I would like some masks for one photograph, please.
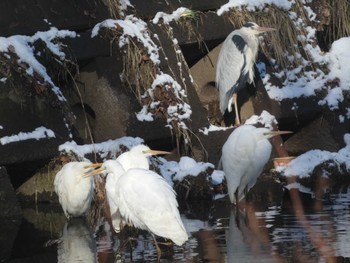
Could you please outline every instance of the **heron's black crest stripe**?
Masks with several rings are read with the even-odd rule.
[[[247,28],[255,26],[257,24],[250,22],[245,22],[247,23],[243,24],[243,27],[249,27]]]
[[[243,54],[244,52],[244,50],[247,44],[246,42],[241,36],[237,35],[233,35],[232,38],[232,40],[235,45],[239,51]]]

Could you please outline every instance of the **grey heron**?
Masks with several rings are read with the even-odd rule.
[[[257,57],[259,44],[258,39],[258,34],[275,30],[274,28],[261,27],[253,22],[246,22],[242,28],[235,30],[228,35],[223,44],[218,57],[216,72],[216,84],[219,90],[220,95],[220,110],[223,115],[227,109],[230,113],[232,110],[232,102],[235,108],[236,124],[240,126],[240,121],[237,104],[237,92],[241,89],[245,87],[246,83],[253,84],[254,76],[254,65]]]
[[[278,135],[292,133],[289,131],[272,131],[266,128],[257,128],[254,126],[245,124],[235,129],[229,136],[222,148],[221,164],[226,177],[228,192],[231,203],[237,204],[255,184],[263,169],[270,157],[272,149],[272,146],[268,139],[274,136]]]

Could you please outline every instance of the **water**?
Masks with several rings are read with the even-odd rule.
[[[346,186],[335,189],[321,189],[321,195],[306,193],[283,191],[280,185],[264,181],[257,184],[249,195],[247,203],[235,207],[230,205],[227,198],[214,201],[196,201],[191,204],[185,203],[181,204],[182,219],[189,234],[189,240],[182,247],[161,245],[162,251],[161,262],[350,262],[350,188]],[[24,208],[24,216],[21,222],[2,222],[2,242],[7,242],[0,246],[6,248],[1,257],[1,262],[97,262],[101,263],[122,262],[154,262],[158,258],[150,235],[142,231],[126,229],[119,234],[113,233],[107,219],[103,215],[103,211],[99,210],[87,220],[77,219],[67,222],[59,208],[48,204],[33,208]],[[134,237],[129,242],[129,237]]]

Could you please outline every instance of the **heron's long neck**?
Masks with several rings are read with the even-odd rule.
[[[259,44],[258,39],[256,35],[255,35],[247,37],[250,38],[247,40],[249,44],[246,53],[246,70],[248,73],[248,81],[249,83],[253,83],[254,79],[254,66],[257,57]]]

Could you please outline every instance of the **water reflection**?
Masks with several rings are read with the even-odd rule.
[[[57,258],[58,263],[69,263],[84,262],[88,263],[97,262],[96,243],[91,231],[87,224],[86,220],[83,218],[73,218],[65,223],[61,238],[59,240],[57,247]]]
[[[113,231],[109,222],[103,221],[96,229],[95,237],[96,241],[98,258],[99,262],[151,262],[155,262],[157,259],[157,252],[151,235],[147,231],[125,229],[118,234]],[[190,219],[183,215],[182,216],[185,227],[189,234],[189,240],[181,247],[174,245],[170,246],[160,245],[162,252],[161,262],[197,262],[192,260],[199,255],[197,251],[198,245],[197,237],[191,234],[198,233],[199,230],[210,228],[208,222],[197,219]]]
[[[266,186],[263,182],[261,190],[258,185],[252,192],[246,203],[236,207],[230,204],[227,198],[207,203],[203,205],[197,203],[196,208],[192,205],[181,207],[182,219],[189,234],[189,241],[180,247],[174,246],[161,246],[163,252],[161,262],[302,262],[349,262],[350,256],[350,188],[346,186],[326,190],[326,188],[316,191],[309,187],[313,194],[303,188],[303,194],[296,189],[285,190],[281,195],[266,195]],[[59,226],[62,231],[62,237],[58,236],[53,224],[57,226],[58,218],[62,218],[62,213],[32,211],[24,218],[26,229],[21,228],[12,251],[11,259],[19,263],[22,258],[27,262],[39,262],[31,259],[37,253],[51,253],[55,251],[51,258],[55,259],[59,262],[97,262],[101,263],[130,262],[155,262],[157,257],[152,238],[147,232],[134,230],[128,228],[117,234],[112,229],[107,216],[102,212],[91,220],[75,219],[63,225],[64,221]],[[60,242],[48,248],[43,248],[44,235],[47,240],[54,238],[59,238]],[[29,244],[32,249],[28,252],[23,248]],[[46,220],[51,220],[51,224],[43,224]],[[133,237],[132,242],[127,242],[129,237]],[[261,197],[265,194],[269,201]]]
[[[226,232],[227,245],[227,262],[273,262],[267,234],[265,229],[260,227],[260,221],[259,223],[251,206],[246,205],[243,211],[238,208],[232,208],[229,221],[229,226]]]

